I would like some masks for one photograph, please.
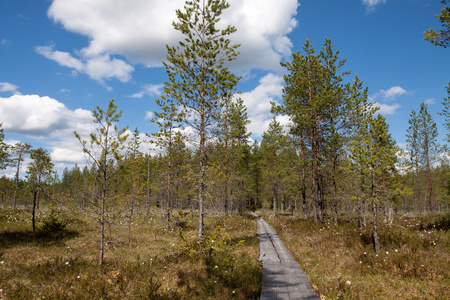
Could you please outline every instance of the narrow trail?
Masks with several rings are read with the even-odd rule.
[[[318,294],[314,291],[308,278],[301,268],[300,264],[295,260],[284,245],[275,231],[270,225],[260,217],[254,214],[258,226],[257,231],[260,241],[260,260],[262,261],[263,267],[262,291],[259,299],[309,299],[320,300]]]

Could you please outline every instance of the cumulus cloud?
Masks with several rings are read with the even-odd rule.
[[[149,120],[153,118],[154,113],[150,111],[147,111],[145,117],[145,119]]]
[[[85,160],[79,143],[74,136],[74,131],[77,131],[81,136],[86,137],[95,129],[95,125],[92,121],[92,112],[82,109],[70,110],[62,103],[49,97],[36,95],[14,95],[8,98],[0,98],[0,112],[5,132],[24,135],[30,138],[46,141],[51,151],[52,158],[55,164],[74,163],[82,164]]]
[[[131,72],[135,69],[130,65],[121,59],[111,58],[109,54],[87,55],[81,54],[80,58],[73,57],[70,53],[54,50],[54,46],[38,46],[34,49],[38,53],[49,59],[53,60],[62,66],[72,68],[74,71],[87,74],[90,78],[101,82],[105,79],[115,78],[123,82],[128,82],[131,77]]]
[[[400,86],[394,86],[386,90],[381,90],[369,97],[370,101],[381,98],[384,101],[390,101],[394,100],[403,95],[408,95],[412,94]]]
[[[78,128],[81,125],[88,122],[92,122],[91,114],[88,110],[78,109],[74,111],[70,110],[62,103],[54,99],[47,97],[43,97],[36,95],[14,95],[8,98],[0,98],[0,114],[2,117],[4,126],[9,132],[38,138],[47,137],[56,137]]]
[[[54,0],[48,11],[48,15],[54,22],[62,25],[66,30],[86,36],[90,39],[89,45],[82,49],[76,51],[80,59],[74,57],[69,53],[60,52],[50,48],[39,48],[41,54],[75,70],[84,72],[94,79],[116,77],[120,80],[128,80],[132,69],[123,61],[109,58],[113,55],[120,55],[126,58],[131,64],[143,64],[149,67],[161,67],[166,54],[166,45],[177,45],[181,37],[179,33],[173,29],[172,22],[176,20],[175,10],[183,8],[185,0],[162,1],[154,0],[136,0],[126,1],[118,0],[98,1]],[[239,50],[241,54],[237,61],[233,62],[232,67],[244,72],[254,68],[270,70],[279,68],[279,62],[281,57],[290,55],[292,44],[287,36],[297,25],[295,18],[297,11],[298,4],[297,0],[281,0],[277,1],[267,0],[229,0],[230,8],[225,10],[220,22],[220,27],[230,24],[235,26],[238,31],[231,36],[233,44],[243,44]],[[93,73],[98,68],[88,68],[91,61],[102,62],[102,69],[106,69],[106,65],[116,65],[110,71],[120,67],[121,73],[107,77],[108,72]]]
[[[377,5],[378,5],[386,3],[387,0],[362,0],[363,5],[367,6],[366,7],[366,11],[369,12],[373,11]]]
[[[436,99],[435,98],[431,98],[429,99],[428,99],[424,102],[429,105],[434,105],[436,103]]]
[[[270,112],[271,106],[270,102],[272,101],[279,102],[281,98],[283,86],[283,77],[270,73],[260,79],[259,84],[254,90],[239,95],[244,101],[247,108],[247,113],[251,122],[248,127],[249,129],[254,135],[259,136],[266,130],[273,116]],[[280,117],[279,121],[284,125],[286,125],[288,121]]]
[[[0,82],[0,92],[12,92],[14,94],[20,94],[20,92],[18,90],[18,86],[12,84],[7,82]]]
[[[151,84],[147,84],[142,87],[143,90],[141,92],[131,95],[132,98],[141,98],[145,96],[145,95],[152,96],[157,96],[155,97],[161,96],[164,85],[162,84],[156,84],[158,85]]]
[[[393,87],[392,87],[386,91],[382,91],[383,98],[387,99],[388,100],[392,100],[404,94],[407,94],[407,91],[401,87],[399,86],[395,86]]]
[[[378,113],[382,114],[383,115],[391,115],[395,113],[397,109],[398,109],[402,106],[398,104],[389,105],[376,102],[375,102],[374,106],[377,107],[379,107]]]

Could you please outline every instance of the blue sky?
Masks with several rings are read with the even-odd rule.
[[[176,45],[179,36],[170,23],[175,20],[175,9],[183,7],[184,0],[0,0],[0,119],[9,143],[20,141],[47,148],[58,168],[86,163],[78,141],[74,138],[73,130],[85,135],[94,130],[90,113],[98,105],[105,109],[112,97],[124,113],[119,126],[129,125],[130,129],[150,133],[158,129],[148,120],[156,108],[154,101],[161,92],[166,75],[161,63],[165,58],[165,44]],[[439,0],[229,0],[231,7],[223,14],[222,23],[235,25],[238,30],[232,37],[233,43],[241,43],[241,54],[231,66],[232,70],[243,77],[238,87],[252,122],[249,127],[254,139],[258,139],[271,120],[270,101],[281,101],[283,69],[279,65],[280,60],[290,60],[290,53],[299,51],[307,38],[318,51],[326,38],[331,38],[334,49],[339,49],[341,57],[348,59],[343,69],[353,72],[346,80],[352,80],[356,73],[369,88],[369,97],[381,106],[381,113],[387,117],[393,136],[402,147],[405,143],[405,134],[411,109],[418,109],[421,102],[428,101],[430,112],[439,126],[440,140],[444,137],[443,120],[436,112],[443,110],[440,101],[446,94],[445,87],[450,80],[450,50],[437,47],[423,40],[423,30],[440,27],[434,15],[440,12],[442,5]],[[5,170],[9,176],[14,170]]]

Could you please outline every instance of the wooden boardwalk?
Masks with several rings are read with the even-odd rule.
[[[314,291],[308,278],[301,268],[300,264],[294,259],[282,242],[277,234],[272,227],[260,217],[255,215],[258,227],[257,231],[260,241],[260,260],[262,261],[263,267],[262,291],[259,299],[309,299],[320,300],[318,294]]]

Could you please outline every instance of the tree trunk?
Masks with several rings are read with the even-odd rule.
[[[35,233],[36,226],[35,225],[36,208],[37,200],[39,192],[39,188],[37,186],[36,189],[34,193],[33,201],[32,218],[32,225],[33,233]]]
[[[172,128],[170,128],[169,133],[168,155],[168,169],[167,182],[167,186],[166,213],[166,228],[169,232],[170,229],[171,213],[171,192],[170,194],[171,186],[171,180],[172,164],[171,166],[172,160]]]
[[[374,217],[373,224],[373,229],[374,231],[373,236],[374,248],[376,253],[379,254],[380,250],[380,245],[378,233],[377,219],[378,217],[378,205],[375,199],[371,199],[373,200],[373,219]]]
[[[101,202],[100,221],[100,248],[99,261],[99,265],[103,265],[104,253],[104,235],[105,215],[105,206],[106,198],[105,200],[106,194],[106,187],[104,182],[102,188]]]
[[[201,117],[200,138],[200,167],[199,190],[199,204],[198,227],[198,240],[202,240],[203,236],[204,216],[204,202],[205,182],[204,184],[205,176],[205,165],[206,161],[205,148],[205,140],[206,136],[205,129],[205,105],[203,101],[202,105],[200,119]]]
[[[431,168],[431,166],[429,156],[427,152],[427,163],[428,181],[429,189],[430,205],[430,209],[431,211],[435,210],[435,205],[433,196],[432,185]]]
[[[22,157],[22,152],[19,152],[19,154],[17,166],[17,170],[15,178],[15,187],[14,194],[13,207],[13,211],[15,211],[16,207],[17,192],[18,188],[19,176],[20,169],[20,165]]]

